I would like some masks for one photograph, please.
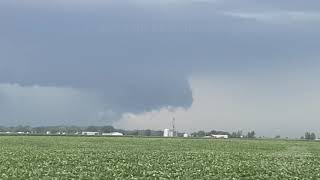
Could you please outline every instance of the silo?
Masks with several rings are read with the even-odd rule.
[[[174,132],[171,130],[169,130],[169,137],[174,137]]]
[[[164,133],[163,136],[165,137],[169,137],[170,135],[170,129],[164,129]]]

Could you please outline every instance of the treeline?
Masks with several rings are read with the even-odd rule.
[[[317,138],[315,133],[311,132],[306,132],[304,137],[303,135],[301,138],[301,139],[310,140],[315,140]]]
[[[159,136],[157,137],[163,136],[163,131],[159,130],[153,130],[149,129],[143,130],[127,130],[114,128],[113,126],[90,126],[86,127],[72,126],[44,126],[38,127],[24,126],[20,126],[8,127],[0,126],[0,133],[13,133],[36,134],[47,134],[48,131],[51,134],[80,134],[83,132],[94,132],[105,133],[118,132],[128,136]],[[241,131],[234,132],[230,133],[225,131],[212,130],[207,132],[203,131],[200,131],[189,134],[189,136],[194,137],[202,137],[214,135],[227,135],[231,138],[255,138],[255,132],[251,131],[245,134]],[[179,137],[183,137],[185,133],[183,132],[174,132]]]
[[[0,126],[0,133],[14,133],[35,134],[47,134],[47,132],[50,132],[50,134],[80,134],[83,132],[93,132],[106,133],[117,132],[130,136],[163,136],[163,131],[148,130],[131,130],[117,129],[112,126],[90,126],[86,127],[72,126],[44,126],[38,127],[24,126],[20,126],[8,127]]]
[[[213,130],[208,132],[202,131],[200,131],[192,133],[191,136],[196,137],[203,137],[213,135],[211,134],[218,135],[227,135],[231,138],[256,138],[256,134],[255,131],[252,131],[245,133],[243,131],[239,131],[230,133],[225,131],[219,131]]]
[[[101,134],[106,133],[118,132],[128,136],[155,136],[159,137],[163,136],[164,131],[160,130],[153,130],[149,129],[141,130],[132,130],[118,129],[111,126],[89,126],[85,127],[75,126],[43,126],[39,127],[23,126],[14,126],[10,127],[0,126],[0,134],[14,133],[19,134],[47,134],[48,131],[51,134],[64,134],[68,135],[75,134],[73,135],[80,134],[83,132],[97,132]],[[197,131],[187,135],[190,137],[204,137],[214,135],[228,135],[229,138],[246,138],[250,139],[252,138],[256,138],[256,134],[255,131],[244,132],[242,131],[230,132],[213,130],[211,131]],[[315,140],[318,138],[314,132],[307,132],[299,139],[308,140]],[[175,132],[174,134],[179,137],[183,137],[185,133],[183,132]],[[281,139],[280,134],[274,138]]]
[[[43,126],[39,127],[23,126],[8,127],[0,126],[0,132],[11,132],[16,133],[21,132],[28,133],[41,134],[45,134],[48,132],[55,134],[60,133],[73,134],[87,131],[94,132],[108,133],[118,131],[112,126],[90,126],[86,127],[72,126]]]

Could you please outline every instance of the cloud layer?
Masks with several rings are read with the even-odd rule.
[[[167,107],[187,109],[193,105],[196,97],[188,81],[197,74],[221,75],[255,77],[260,73],[268,73],[281,69],[285,72],[295,69],[306,71],[309,66],[318,67],[320,41],[319,36],[319,15],[320,3],[316,1],[303,2],[298,0],[268,1],[245,0],[187,1],[178,0],[158,1],[133,0],[129,1],[85,1],[12,1],[6,0],[0,2],[0,98],[4,99],[0,103],[6,113],[0,115],[1,120],[11,119],[11,122],[30,124],[44,123],[59,124],[63,122],[85,124],[102,124],[119,119],[124,114],[138,114]],[[50,113],[49,108],[42,109],[43,115],[36,116],[35,109],[42,107],[55,107],[49,97],[61,95],[60,107],[71,106],[68,97],[75,99],[74,108],[69,115],[67,108],[57,108],[55,113]],[[22,108],[14,98],[26,93],[29,98],[23,101],[30,110]],[[269,87],[276,86],[277,77],[271,77]],[[31,99],[38,99],[38,95],[45,94],[37,104],[32,103]],[[95,117],[96,113],[104,116],[104,123]],[[78,110],[86,114],[77,115],[73,112]],[[42,92],[35,91],[33,86],[38,86]],[[230,106],[226,106],[223,111],[229,111]],[[240,123],[245,117],[234,121]],[[229,86],[222,82],[219,86]],[[275,105],[278,99],[274,98]],[[53,114],[62,114],[59,117]],[[60,121],[54,119],[66,119]]]
[[[255,130],[261,136],[275,137],[277,135],[287,136],[296,138],[308,131],[319,132],[318,121],[319,113],[318,111],[320,96],[319,92],[320,88],[314,73],[314,68],[309,68],[313,73],[302,72],[298,70],[286,72],[280,70],[263,74],[258,74],[254,77],[246,75],[236,77],[225,75],[197,75],[190,79],[190,83],[193,91],[194,101],[192,105],[189,109],[174,108],[164,108],[139,114],[133,114],[131,113],[123,115],[122,119],[115,124],[119,127],[128,128],[162,129],[171,127],[171,121],[173,117],[176,119],[176,127],[181,131],[192,132],[204,129],[208,131],[213,129],[226,130],[231,132],[241,130],[245,132]]]
[[[34,126],[47,125],[69,125],[80,124],[85,125],[106,123],[106,119],[104,108],[104,102],[102,102],[100,97],[93,93],[85,90],[81,91],[76,89],[70,88],[45,87],[41,86],[21,86],[17,84],[0,84],[0,104],[1,124],[13,126],[18,125],[30,125]],[[108,116],[110,117],[116,114],[109,112]]]

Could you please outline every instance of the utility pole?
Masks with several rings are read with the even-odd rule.
[[[176,136],[175,125],[175,118],[173,118],[172,123],[173,136]]]

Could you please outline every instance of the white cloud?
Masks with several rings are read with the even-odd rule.
[[[260,21],[274,23],[288,24],[289,23],[313,23],[320,22],[320,14],[319,12],[315,12],[295,11],[272,11],[270,12],[224,12],[223,14],[227,15],[244,19]]]

